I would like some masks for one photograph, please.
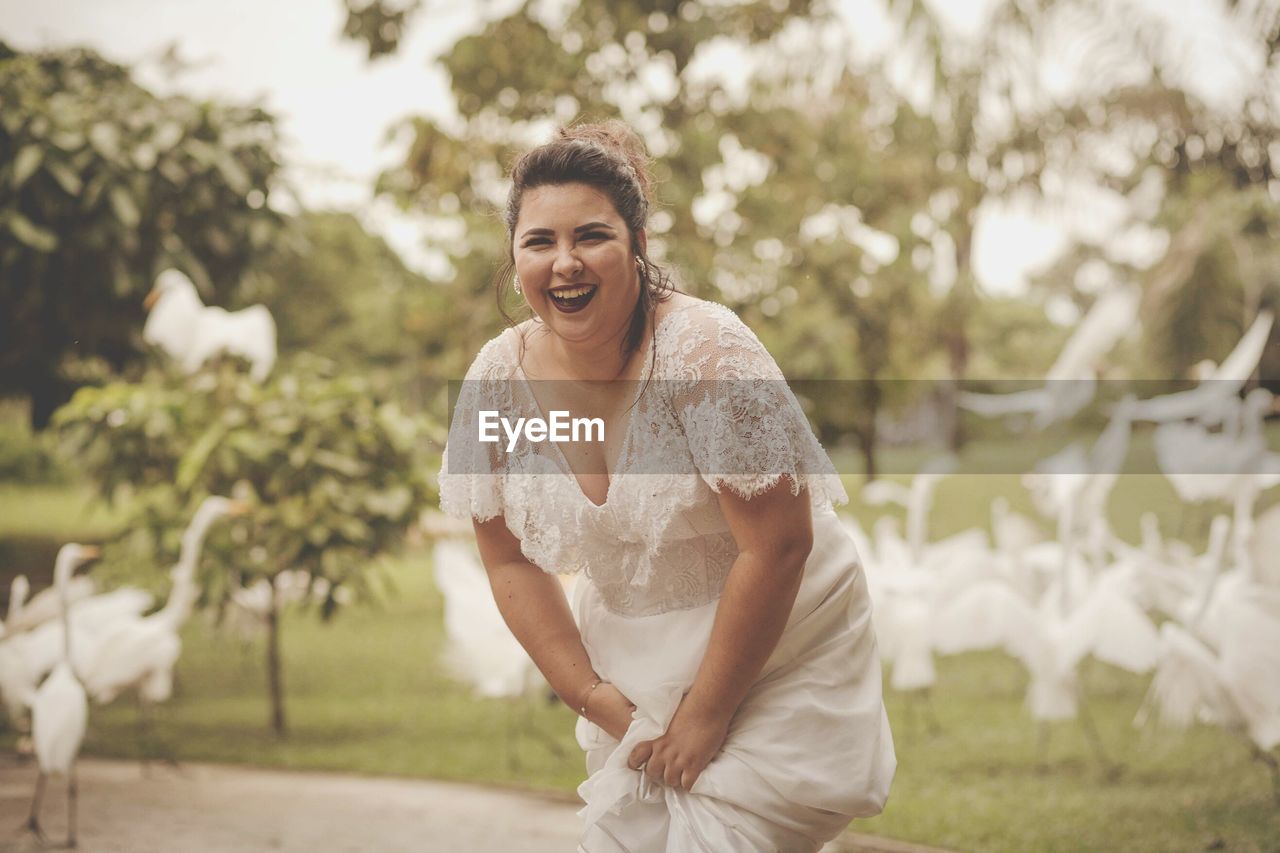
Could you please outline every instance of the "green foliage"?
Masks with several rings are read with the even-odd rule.
[[[324,613],[336,606],[334,592],[343,585],[362,592],[367,581],[361,570],[373,556],[397,544],[429,495],[423,423],[402,413],[396,403],[384,402],[361,376],[338,374],[331,362],[305,355],[278,369],[269,383],[259,386],[229,363],[186,379],[153,375],[140,384],[116,383],[81,390],[54,418],[60,434],[106,502],[125,501],[134,522],[108,554],[123,562],[148,557],[160,564],[176,552],[178,534],[196,503],[206,494],[234,495],[254,506],[250,516],[229,523],[229,540],[212,548],[214,567],[204,578],[211,595],[220,597],[230,582],[272,577],[286,569],[303,569],[333,585]]]
[[[421,0],[343,0],[347,16],[343,30],[343,37],[366,43],[370,60],[395,52],[403,35],[408,19],[421,7]]]
[[[40,483],[62,484],[68,481],[70,472],[60,461],[48,436],[32,432],[29,425],[29,418],[24,407],[0,403],[0,482],[23,483],[29,484]]]
[[[443,382],[465,370],[465,354],[450,344],[455,323],[446,288],[409,270],[382,238],[369,234],[354,216],[345,213],[306,212],[289,223],[289,239],[280,240],[246,282],[246,290],[268,307],[276,321],[281,352],[312,352],[343,364],[356,364],[379,393],[417,402],[416,409],[424,408],[425,380],[434,378]]]
[[[116,371],[136,360],[140,352],[141,302],[157,272],[171,265],[184,269],[207,295],[225,297],[253,259],[274,237],[280,217],[266,205],[279,171],[275,119],[261,109],[172,97],[160,99],[133,82],[129,70],[83,48],[25,54],[5,47],[0,53],[0,282],[0,392],[18,391],[31,397],[33,422],[39,426],[76,385],[86,360],[100,359]]]

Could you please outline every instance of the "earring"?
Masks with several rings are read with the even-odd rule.
[[[522,294],[521,286],[518,274],[514,276],[514,282],[513,286],[516,294]]]

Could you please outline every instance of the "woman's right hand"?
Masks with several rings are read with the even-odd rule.
[[[631,725],[635,706],[611,682],[603,682],[592,691],[587,704],[587,719],[597,725],[616,740],[621,740]]]

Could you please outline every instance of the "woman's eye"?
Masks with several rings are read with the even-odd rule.
[[[584,234],[582,239],[587,240],[594,240],[607,239],[607,235],[604,232],[594,231],[592,232],[588,232]]]
[[[547,245],[551,242],[544,238],[537,238],[526,241],[521,247],[526,248]]]

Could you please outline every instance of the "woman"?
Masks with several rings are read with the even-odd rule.
[[[587,753],[581,851],[815,850],[856,818],[881,811],[896,763],[884,710],[867,593],[854,547],[831,508],[847,496],[775,364],[753,334],[726,308],[676,292],[645,251],[650,184],[641,143],[623,124],[612,122],[564,129],[554,141],[525,153],[515,164],[506,215],[515,287],[535,315],[486,344],[472,365],[456,407],[441,477],[441,506],[454,517],[471,518],[497,603],[509,627],[560,697],[580,714],[576,737]],[[495,442],[479,440],[480,412],[496,412],[510,423],[555,411],[600,418],[604,437],[584,430],[567,443],[531,440],[528,432]],[[582,573],[569,607],[552,573]]]

